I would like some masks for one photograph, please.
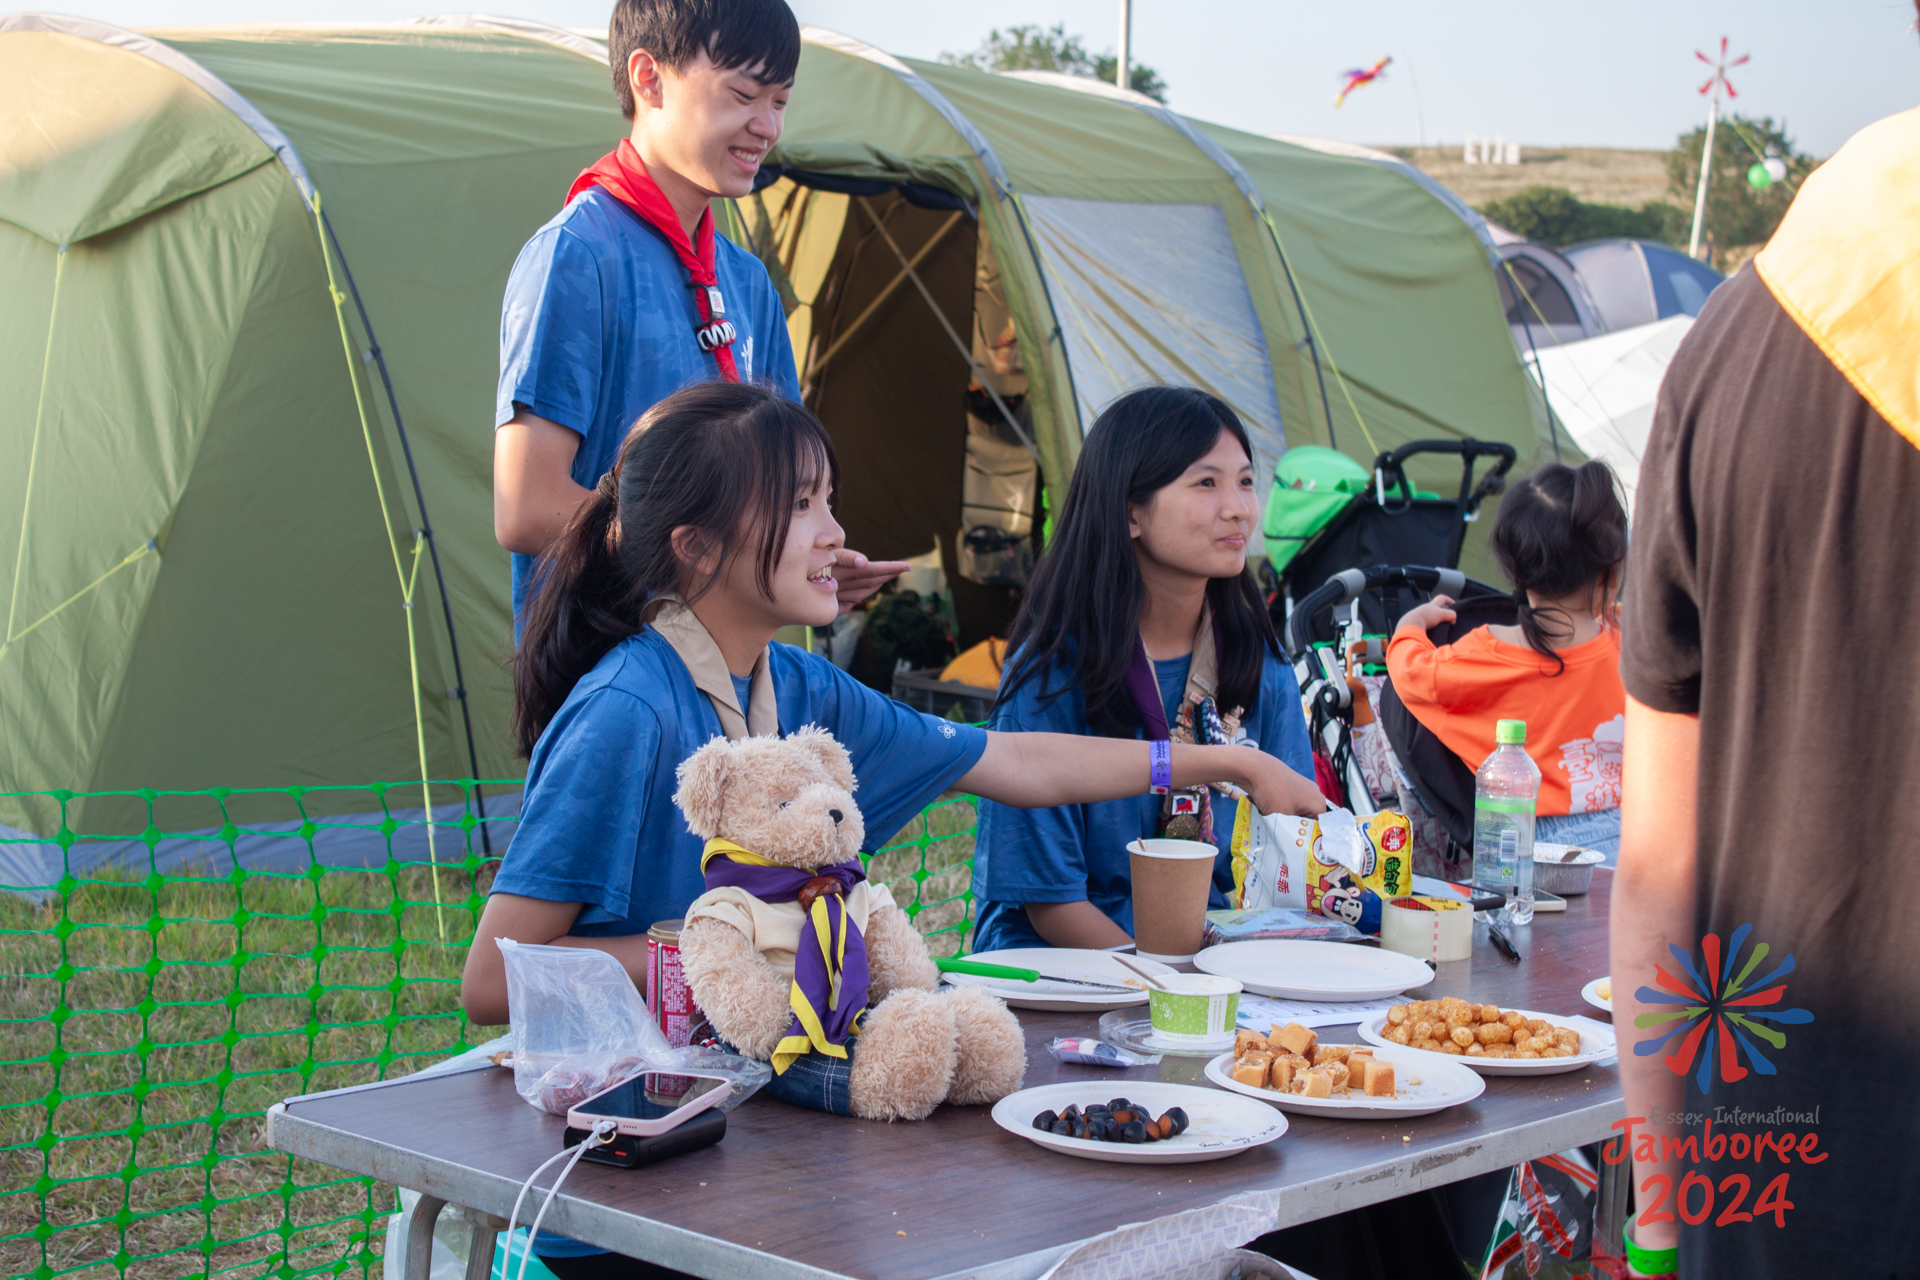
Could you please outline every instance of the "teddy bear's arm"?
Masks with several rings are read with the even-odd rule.
[[[939,983],[939,973],[931,961],[926,944],[903,911],[887,902],[871,914],[864,933],[869,962],[871,999],[877,1002],[894,991],[903,989],[934,990]]]
[[[746,936],[730,925],[714,918],[695,918],[683,928],[680,938],[682,968],[696,1002],[720,1036],[746,1056],[763,1061],[768,1060],[791,1021],[790,981],[776,972]]]

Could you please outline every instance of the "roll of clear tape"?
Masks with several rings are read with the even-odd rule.
[[[1471,953],[1473,913],[1465,903],[1420,895],[1392,899],[1382,905],[1381,945],[1386,949],[1436,963],[1468,959]]]

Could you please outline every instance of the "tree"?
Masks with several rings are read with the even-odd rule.
[[[1067,34],[1063,23],[1047,28],[1035,25],[1014,25],[1003,31],[994,28],[978,48],[966,53],[941,53],[940,62],[987,71],[1039,70],[1063,73],[1113,83],[1117,69],[1117,55],[1090,55],[1080,37]],[[1129,67],[1130,88],[1165,104],[1168,86],[1152,68],[1136,63]]]
[[[1672,204],[1648,201],[1637,210],[1626,206],[1582,201],[1569,189],[1535,184],[1510,197],[1488,203],[1480,210],[1485,216],[1520,235],[1560,247],[1584,240],[1611,237],[1627,237],[1679,243],[1688,231],[1687,212]]]
[[[1764,243],[1771,236],[1806,176],[1819,162],[1795,150],[1789,137],[1770,117],[1748,118],[1729,114],[1717,124],[1702,232],[1719,249]],[[1672,195],[1684,202],[1689,227],[1697,188],[1705,129],[1704,124],[1682,136],[1666,160]],[[1758,190],[1747,179],[1748,170],[1768,153],[1776,154],[1787,164],[1787,179]]]

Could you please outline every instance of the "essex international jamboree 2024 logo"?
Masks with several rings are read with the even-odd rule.
[[[1642,986],[1635,996],[1643,1004],[1676,1006],[1671,1012],[1643,1012],[1634,1021],[1642,1030],[1678,1023],[1660,1035],[1642,1037],[1633,1049],[1637,1056],[1651,1056],[1678,1037],[1680,1043],[1663,1059],[1667,1068],[1684,1077],[1697,1059],[1696,1083],[1703,1095],[1711,1090],[1717,1048],[1721,1080],[1729,1085],[1745,1078],[1749,1070],[1741,1065],[1739,1049],[1760,1075],[1778,1074],[1774,1064],[1748,1039],[1748,1033],[1779,1051],[1785,1047],[1786,1033],[1761,1022],[1791,1025],[1813,1022],[1813,1013],[1803,1009],[1776,1009],[1786,992],[1785,978],[1796,966],[1791,952],[1764,977],[1749,984],[1749,978],[1770,953],[1769,943],[1757,942],[1737,977],[1732,972],[1753,925],[1743,924],[1733,934],[1722,958],[1722,939],[1709,932],[1701,941],[1701,965],[1677,945],[1669,948],[1685,972],[1684,980],[1656,965],[1656,981],[1664,991]]]
[[[1711,1093],[1718,1061],[1718,1081],[1731,1085],[1751,1075],[1774,1076],[1779,1070],[1754,1041],[1764,1042],[1776,1053],[1785,1050],[1786,1034],[1779,1027],[1813,1022],[1814,1014],[1802,1008],[1780,1008],[1795,961],[1790,953],[1760,979],[1753,976],[1770,954],[1769,944],[1757,942],[1742,964],[1739,956],[1754,926],[1744,923],[1724,945],[1718,933],[1701,939],[1699,961],[1677,946],[1670,946],[1682,974],[1656,966],[1656,987],[1640,987],[1634,995],[1641,1004],[1668,1008],[1639,1014],[1634,1024],[1644,1033],[1633,1049],[1637,1057],[1663,1053],[1663,1065],[1684,1079],[1691,1071],[1702,1096]],[[1796,1135],[1793,1125],[1818,1123],[1818,1111],[1788,1112],[1782,1108],[1756,1115],[1717,1105],[1711,1115],[1687,1113],[1653,1117],[1655,1124],[1703,1130],[1676,1140],[1671,1133],[1634,1132],[1648,1117],[1629,1117],[1612,1127],[1625,1130],[1618,1145],[1602,1153],[1609,1165],[1628,1159],[1681,1165],[1732,1162],[1819,1164],[1829,1157],[1817,1149],[1819,1136],[1811,1127]],[[1780,1172],[1768,1180],[1748,1212],[1744,1207],[1756,1179],[1732,1171],[1717,1183],[1697,1170],[1686,1170],[1676,1186],[1668,1173],[1655,1173],[1640,1183],[1641,1222],[1669,1221],[1723,1226],[1769,1218],[1783,1228],[1788,1209],[1789,1172]],[[1775,1126],[1756,1131],[1721,1128],[1728,1120]],[[1758,1178],[1772,1171],[1755,1169]],[[1722,1210],[1714,1217],[1716,1198]]]

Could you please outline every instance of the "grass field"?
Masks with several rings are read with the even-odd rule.
[[[1461,146],[1391,149],[1477,207],[1513,195],[1529,186],[1542,185],[1565,188],[1584,201],[1637,207],[1649,201],[1666,201],[1691,206],[1690,197],[1675,196],[1669,189],[1665,150],[1523,147],[1520,165],[1465,164]]]
[[[384,1216],[394,1208],[393,1188],[263,1150],[264,1110],[289,1096],[404,1074],[498,1033],[469,1027],[458,1008],[458,976],[491,870],[472,860],[465,869],[441,868],[438,908],[428,871],[417,866],[210,877],[175,876],[83,884],[47,906],[0,893],[0,1029],[0,1276],[166,1279],[211,1274],[250,1278],[281,1273],[378,1274]],[[974,809],[955,798],[930,808],[872,860],[871,878],[889,883],[937,955],[962,950],[967,936]]]

